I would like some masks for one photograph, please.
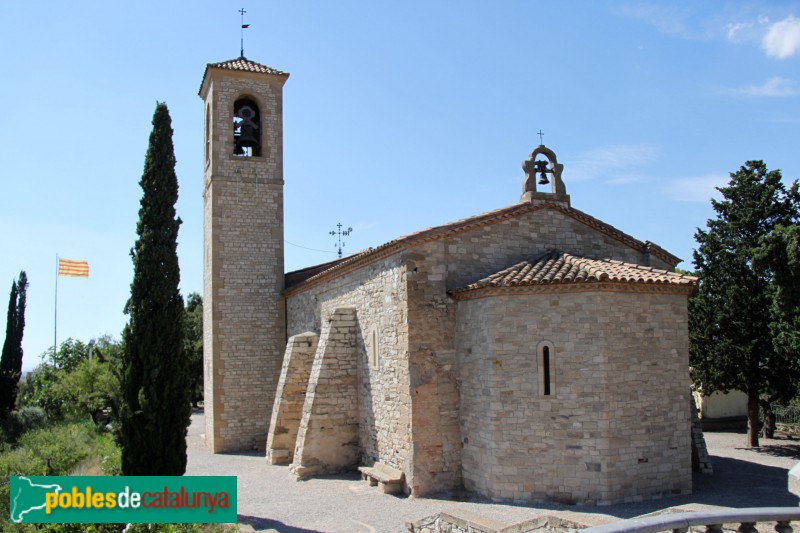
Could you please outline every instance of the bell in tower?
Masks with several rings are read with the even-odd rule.
[[[562,177],[564,165],[559,163],[554,152],[543,145],[539,145],[522,164],[525,175],[522,194],[520,202],[542,201],[563,201],[570,203]],[[542,191],[537,190],[537,185],[542,186]],[[549,185],[549,190],[545,189]]]
[[[261,138],[261,130],[259,109],[256,103],[249,99],[243,98],[235,102],[234,107],[234,155],[247,157],[256,156],[260,156]]]

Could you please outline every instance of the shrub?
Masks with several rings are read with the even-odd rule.
[[[0,420],[0,444],[12,444],[16,442],[20,436],[27,431],[38,429],[45,427],[49,421],[46,413],[43,408],[27,406],[16,411],[12,411],[7,419]]]
[[[17,402],[18,408],[29,406],[43,408],[48,418],[52,421],[61,420],[63,412],[63,399],[58,392],[59,384],[65,372],[42,362],[32,373],[27,375],[25,379],[20,382],[20,389]]]
[[[36,430],[23,434],[20,438],[18,443],[20,448],[26,448],[45,460],[48,465],[48,475],[68,475],[71,468],[87,456],[92,448],[95,430],[90,424],[67,424],[44,429]]]
[[[95,453],[99,457],[100,463],[100,467],[104,475],[110,475],[114,476],[122,474],[121,463],[121,451],[112,435],[109,432],[101,435],[96,442],[97,446]]]

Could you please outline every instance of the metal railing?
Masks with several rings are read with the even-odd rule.
[[[792,406],[779,406],[775,405],[772,408],[776,418],[776,423],[800,425],[800,407]]]
[[[759,523],[775,523],[774,529],[779,533],[792,533],[791,521],[800,521],[800,507],[774,507],[772,508],[749,508],[691,512],[654,516],[645,518],[626,520],[606,525],[579,530],[583,533],[654,533],[671,530],[675,533],[685,533],[692,528],[704,527],[706,533],[721,533],[723,524],[740,523],[738,533],[757,533],[755,525]]]

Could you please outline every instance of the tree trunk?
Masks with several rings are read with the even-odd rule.
[[[748,419],[747,447],[759,447],[759,411],[758,394],[750,391],[748,393],[748,406],[747,404]]]

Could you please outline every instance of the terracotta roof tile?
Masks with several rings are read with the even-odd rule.
[[[336,262],[327,263],[330,267],[317,270],[310,277],[304,276],[294,277],[284,285],[288,294],[303,290],[338,275],[357,269],[366,264],[419,244],[442,238],[446,238],[463,232],[509,219],[542,209],[551,209],[556,210],[621,242],[638,251],[652,253],[666,262],[677,265],[681,260],[653,243],[640,241],[621,231],[577,209],[565,206],[557,202],[536,203],[521,203],[491,211],[403,236],[388,242],[375,248],[370,248]],[[310,266],[307,270],[316,269]],[[286,273],[288,278],[292,273]]]
[[[243,57],[215,63],[208,63],[204,72],[198,94],[202,96],[203,87],[210,68],[211,69],[221,69],[273,75],[289,78],[289,73],[284,72],[262,64],[255,62]]]
[[[565,252],[551,251],[534,260],[521,262],[459,289],[450,292],[456,294],[480,289],[517,287],[543,285],[590,283],[603,282],[608,283],[655,284],[692,287],[697,285],[697,278],[663,270],[610,259],[592,259],[574,256]]]
[[[231,70],[244,71],[259,73],[270,74],[282,76],[289,76],[289,74],[262,64],[249,60],[243,57],[238,58],[216,63],[209,63],[206,68],[219,68]]]

